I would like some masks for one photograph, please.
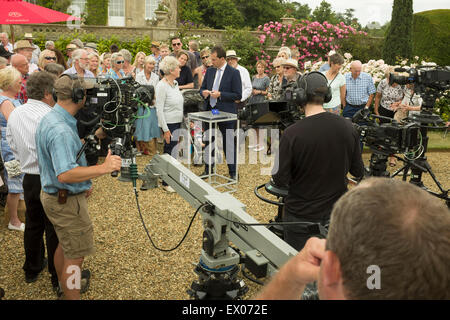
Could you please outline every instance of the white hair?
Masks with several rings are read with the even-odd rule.
[[[118,52],[121,53],[125,61],[129,62],[130,64],[132,60],[132,56],[130,52],[130,51],[127,50],[127,49],[123,49]]]
[[[48,49],[51,47],[55,47],[55,43],[52,41],[47,41],[45,44],[45,48]]]
[[[86,50],[84,49],[77,49],[73,51],[72,56],[73,61],[76,61],[81,59],[84,53],[88,54]]]
[[[111,63],[114,64],[115,64],[119,57],[123,57],[123,56],[120,52],[116,52],[112,54],[111,57]]]
[[[179,66],[179,62],[175,57],[171,56],[167,56],[160,62],[159,66],[160,70],[162,70],[165,75],[167,75],[171,73],[173,71]]]

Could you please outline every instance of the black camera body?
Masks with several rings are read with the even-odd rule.
[[[378,153],[388,155],[399,153],[404,153],[416,149],[420,144],[420,138],[419,134],[420,128],[416,123],[409,123],[405,125],[401,125],[398,123],[393,122],[379,125],[366,125],[354,124],[354,125],[360,134],[362,141],[368,145],[372,150]]]
[[[302,118],[299,107],[301,93],[298,86],[298,82],[294,81],[283,86],[283,92],[282,99],[278,100],[268,100],[257,103],[247,104],[240,110],[238,112],[237,116],[239,120],[244,121],[249,125],[263,126],[267,125],[272,126],[276,126],[283,130]]]
[[[421,85],[427,87],[435,87],[438,89],[443,90],[447,89],[450,85],[450,71],[449,67],[440,67],[420,66],[422,67],[406,69],[400,68],[396,68],[395,71],[400,72],[407,72],[409,76],[401,76],[391,73],[389,77],[389,83],[391,86],[394,82],[401,85],[412,84],[416,84]]]
[[[116,80],[111,78],[96,78],[91,80],[95,81],[92,88],[87,90],[87,97],[85,107],[91,115],[92,122],[96,123],[100,120],[104,131],[109,137],[114,138],[122,137],[125,132],[130,130],[132,135],[135,129],[134,123],[138,110],[139,105],[151,105],[155,95],[153,86],[140,85],[131,77]]]
[[[249,125],[260,126],[276,126],[283,130],[300,119],[300,114],[296,106],[285,101],[264,101],[264,102],[249,104],[245,105],[240,111],[239,109],[237,116],[239,120],[244,121]]]

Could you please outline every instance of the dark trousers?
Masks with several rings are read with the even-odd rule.
[[[235,140],[236,122],[234,121],[228,121],[226,122],[219,122],[218,125],[220,131],[222,135],[222,139],[224,150],[229,171],[229,175],[235,175],[236,173],[237,158],[236,155],[236,138]],[[211,163],[214,167],[214,149],[215,148],[211,147]],[[209,141],[205,141],[205,148],[209,147]],[[205,167],[206,172],[210,169],[207,163]],[[205,131],[209,130],[209,126],[207,125],[204,127]],[[205,139],[209,139],[209,135],[205,133]],[[213,135],[211,143],[214,143],[215,139]],[[206,156],[205,162],[210,161]],[[229,131],[230,136],[227,136],[227,131]]]
[[[342,116],[351,120],[352,120],[353,117],[355,113],[364,108],[365,105],[357,106],[355,106],[349,105],[348,102],[344,108]],[[361,140],[360,143],[360,145],[361,155],[363,151],[364,144]]]
[[[52,281],[57,281],[57,276],[54,264],[54,254],[59,242],[53,226],[46,215],[40,200],[41,184],[39,175],[25,174],[23,181],[24,196],[26,207],[25,215],[26,219],[24,236],[25,262],[23,268],[26,274],[31,276],[35,275],[41,271],[45,254],[43,235],[45,230],[46,243],[48,258],[48,270],[52,277]]]
[[[381,106],[380,105],[378,109],[380,116],[382,116],[387,117],[393,119],[394,117],[395,112],[387,109]],[[391,121],[387,119],[383,119],[379,118],[380,124],[386,123],[390,123]]]
[[[172,135],[171,141],[168,145],[164,139],[164,145],[163,152],[167,154],[171,155],[175,158],[177,158],[177,154],[172,154],[173,152],[177,152],[179,151],[174,148],[177,146],[178,142],[179,134],[175,134],[176,130],[180,129],[181,125],[181,123],[174,123],[170,124],[167,124],[168,128]],[[162,185],[166,186],[168,184],[163,181]]]

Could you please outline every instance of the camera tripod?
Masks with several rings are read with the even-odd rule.
[[[367,174],[370,176],[385,177],[390,177],[392,178],[403,173],[402,181],[406,181],[409,172],[411,169],[411,177],[409,182],[423,189],[433,195],[446,201],[447,206],[450,208],[449,190],[444,190],[440,182],[439,182],[427,160],[426,153],[428,145],[428,138],[427,134],[429,128],[442,128],[437,126],[437,124],[442,122],[439,116],[433,115],[428,109],[428,107],[418,115],[413,115],[412,120],[420,123],[420,131],[422,138],[422,145],[423,149],[420,155],[414,159],[402,158],[395,155],[391,155],[405,163],[403,167],[395,171],[391,176],[387,170],[387,161],[389,156],[387,152],[381,152],[376,149],[371,148],[373,152],[371,156],[370,163]],[[428,173],[431,177],[440,191],[440,193],[434,192],[430,190],[423,184],[422,179],[423,173]],[[432,123],[433,127],[430,126]]]

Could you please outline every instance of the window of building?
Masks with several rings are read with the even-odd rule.
[[[118,17],[124,17],[125,15],[125,1],[123,0],[110,0],[109,3],[109,16]]]
[[[155,13],[154,13],[158,6],[159,2],[158,0],[145,0],[145,19],[152,19],[156,18]]]
[[[74,6],[78,6],[80,10],[80,13],[85,13],[86,4],[86,0],[72,0],[71,5]]]

